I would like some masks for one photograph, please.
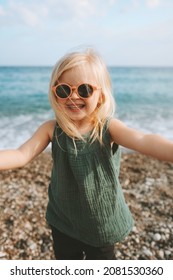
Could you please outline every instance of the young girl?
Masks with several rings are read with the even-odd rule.
[[[15,150],[0,151],[0,170],[10,169],[24,166],[39,154],[52,142],[52,150],[53,164],[49,192],[49,200],[47,208],[46,219],[52,230],[55,255],[57,259],[83,259],[84,255],[86,259],[115,259],[114,252],[114,244],[120,241],[129,234],[133,226],[133,219],[124,198],[118,177],[120,161],[120,145],[158,159],[173,162],[173,143],[157,135],[147,135],[128,127],[114,117],[115,106],[111,91],[111,85],[108,72],[100,57],[91,49],[84,52],[78,52],[69,54],[62,58],[55,66],[51,78],[49,94],[51,104],[57,119],[49,121],[40,126],[33,136],[19,148]]]

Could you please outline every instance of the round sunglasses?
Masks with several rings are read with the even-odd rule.
[[[63,83],[59,83],[58,85],[52,87],[52,89],[55,94],[58,98],[65,99],[69,98],[72,94],[74,89],[75,90],[76,90],[77,95],[81,98],[85,99],[90,97],[93,93],[96,90],[101,89],[97,87],[86,83],[80,84],[76,86],[71,86],[67,84]]]

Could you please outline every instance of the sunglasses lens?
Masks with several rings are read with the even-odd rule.
[[[70,95],[71,91],[71,90],[69,86],[64,84],[60,84],[62,85],[57,86],[56,91],[57,96],[61,98],[66,98]]]
[[[93,87],[91,85],[87,84],[81,84],[78,88],[78,94],[83,98],[87,98],[91,96],[93,92]]]

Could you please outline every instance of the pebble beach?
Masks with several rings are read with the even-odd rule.
[[[121,165],[120,180],[126,200],[132,212],[135,221],[135,225],[131,233],[122,242],[115,245],[115,253],[117,259],[134,260],[140,259],[149,260],[173,260],[173,164],[152,159],[136,153],[123,153]],[[0,260],[51,260],[55,259],[53,252],[51,234],[45,219],[45,214],[48,198],[47,194],[51,171],[52,160],[49,152],[44,152],[29,164],[23,168],[11,171],[4,171],[0,173],[0,192],[1,214],[0,237]]]

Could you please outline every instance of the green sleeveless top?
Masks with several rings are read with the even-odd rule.
[[[132,216],[127,205],[118,179],[120,163],[120,147],[116,144],[110,145],[110,135],[108,129],[108,121],[104,127],[103,138],[103,146],[100,145],[99,140],[92,143],[89,140],[89,134],[84,135],[86,142],[79,140],[75,140],[77,154],[75,149],[73,140],[65,134],[57,124],[54,131],[52,143],[52,149],[53,165],[51,179],[48,192],[49,196],[49,200],[47,208],[46,217],[48,223],[67,235],[72,237],[85,243],[96,247],[109,245],[122,240],[131,230],[133,226],[133,221]]]

